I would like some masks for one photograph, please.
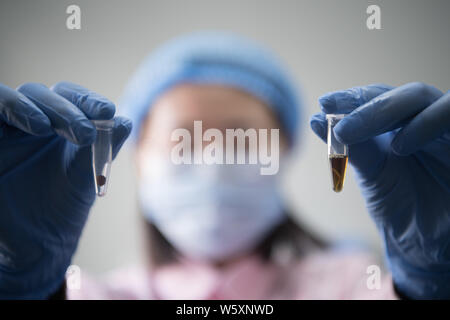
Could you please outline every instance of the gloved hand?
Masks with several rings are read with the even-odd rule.
[[[356,173],[357,179],[369,212],[376,224],[383,238],[388,262],[396,288],[407,297],[415,299],[450,298],[450,92],[444,94],[434,87],[420,83],[411,83],[395,88],[383,85],[372,85],[329,93],[319,99],[322,111],[311,118],[311,127],[316,134],[325,141],[327,128],[325,113],[349,113],[334,129],[337,139],[349,145],[349,161]]]
[[[28,298],[33,299],[47,298],[63,284],[66,270],[77,246],[78,240],[95,197],[90,144],[94,141],[96,133],[95,128],[88,119],[111,119],[115,112],[115,105],[105,98],[77,85],[61,81],[50,90],[42,84],[28,83],[21,86],[16,91],[0,84],[0,299]],[[131,130],[131,121],[117,116],[113,132],[113,155],[115,156]]]

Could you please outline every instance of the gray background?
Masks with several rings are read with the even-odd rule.
[[[0,3],[0,82],[15,88],[21,83],[31,81],[50,85],[61,80],[76,82],[117,101],[127,80],[143,58],[153,49],[168,39],[189,31],[206,29],[231,30],[255,39],[273,49],[284,61],[303,91],[307,118],[318,110],[317,97],[328,91],[359,85],[380,82],[397,85],[412,81],[422,81],[447,91],[450,83],[450,19],[450,1],[333,1],[241,0],[173,1],[2,1]],[[284,183],[287,199],[301,220],[314,230],[332,241],[350,237],[364,241],[376,251],[380,251],[380,242],[365,209],[363,201],[350,170],[344,191],[338,195],[331,191],[325,145],[313,135],[305,117],[300,148],[296,151]],[[85,270],[96,273],[121,265],[143,261],[142,231],[136,204],[132,153],[129,149],[121,153],[113,166],[109,195],[95,203],[74,261]],[[66,7],[70,4],[79,4],[82,14],[82,29],[75,31],[66,30]],[[369,31],[366,27],[366,9],[369,4],[381,5],[382,30]]]

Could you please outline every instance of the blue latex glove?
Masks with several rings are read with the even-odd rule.
[[[0,299],[19,298],[47,298],[63,284],[66,270],[74,253],[89,211],[95,199],[95,192],[91,162],[91,144],[95,138],[96,132],[95,128],[88,119],[111,119],[115,112],[115,105],[105,98],[74,84],[62,82],[49,89],[42,84],[30,83],[20,86],[16,91],[0,84]],[[131,130],[131,122],[124,118],[116,117],[113,132],[113,155],[115,156]]]
[[[413,299],[450,298],[450,92],[444,94],[434,87],[420,83],[411,83],[395,88],[382,85],[374,85],[359,87],[327,94],[319,99],[322,112],[313,116],[310,123],[313,131],[326,142],[326,127],[325,113],[350,113],[334,129],[337,139],[349,145],[349,161],[355,170],[357,179],[369,212],[376,224],[384,241],[387,259],[397,289],[406,296]]]

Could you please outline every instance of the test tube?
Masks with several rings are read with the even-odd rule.
[[[101,197],[106,194],[108,185],[112,158],[112,131],[114,123],[114,120],[91,120],[95,126],[97,131],[96,138],[92,146],[92,161],[94,177],[94,181],[97,195]]]
[[[327,114],[326,116],[328,124],[327,142],[328,148],[328,157],[330,165],[332,182],[332,189],[336,192],[340,192],[343,188],[345,177],[348,159],[348,146],[339,142],[336,138],[334,134],[334,128],[339,121],[345,117],[345,114]]]

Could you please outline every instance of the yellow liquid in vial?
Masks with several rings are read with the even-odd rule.
[[[348,156],[340,155],[332,155],[334,156],[329,156],[330,164],[331,171],[332,175],[333,191],[338,192],[340,192],[343,188],[348,160]]]

